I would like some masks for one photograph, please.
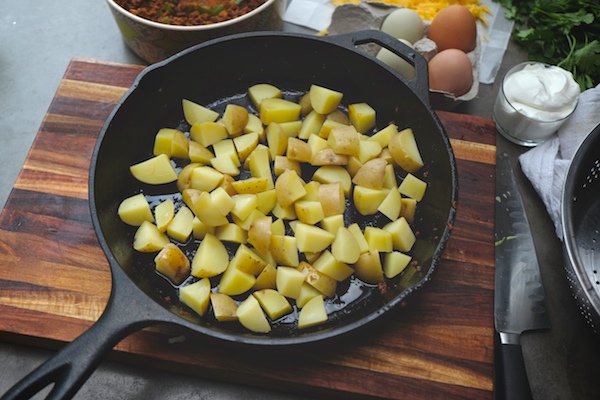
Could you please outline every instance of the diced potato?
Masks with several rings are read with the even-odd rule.
[[[319,201],[315,201],[298,200],[294,204],[296,215],[299,221],[308,224],[316,224],[322,220],[325,217],[322,205]]]
[[[294,232],[297,242],[297,247],[300,252],[320,252],[327,248],[335,240],[335,235],[317,226],[300,223],[296,223]]]
[[[297,137],[299,132],[302,125],[302,120],[294,120],[296,121],[291,121],[279,123],[283,130],[287,137]]]
[[[203,122],[192,125],[189,132],[192,140],[197,142],[206,147],[214,144],[221,140],[228,138],[228,132],[225,126],[217,122]]]
[[[308,139],[311,134],[317,134],[321,131],[321,127],[325,121],[326,118],[325,115],[318,113],[313,110],[303,119],[302,125],[298,133],[298,137],[301,139]]]
[[[154,211],[156,224],[157,228],[160,232],[166,232],[167,228],[173,219],[175,215],[175,209],[173,200],[167,199],[156,206]]]
[[[335,235],[338,229],[345,226],[344,215],[342,214],[336,214],[324,218],[321,222],[321,227],[325,230]]]
[[[326,115],[327,120],[330,120],[346,125],[350,124],[348,115],[343,111],[339,109],[337,109]]]
[[[254,296],[249,296],[238,306],[237,315],[239,321],[243,326],[251,331],[258,333],[267,333],[271,331],[271,326],[258,301]]]
[[[263,213],[263,214],[267,214],[272,211],[275,206],[277,202],[277,198],[275,188],[270,190],[266,190],[262,192],[257,193],[258,204],[257,209]]]
[[[301,200],[310,201],[319,201],[318,192],[319,188],[321,185],[321,183],[313,180],[309,181],[304,187],[306,191],[306,193],[301,199]]]
[[[159,155],[134,165],[130,166],[130,171],[137,180],[143,183],[157,185],[175,182],[177,179],[177,174],[168,156],[164,154]]]
[[[273,235],[285,235],[286,231],[286,228],[283,220],[281,219],[277,219],[272,223],[271,227],[271,231]]]
[[[265,177],[265,178],[252,177],[247,179],[234,181],[232,184],[233,187],[238,194],[257,194],[263,192],[267,190],[269,186],[269,179]]]
[[[416,210],[417,202],[415,199],[409,198],[402,198],[402,203],[400,216],[404,217],[407,221],[407,222],[412,223],[414,220],[414,218]]]
[[[326,297],[331,298],[335,295],[335,293],[337,286],[337,281],[334,279],[322,273],[317,270],[311,265],[306,262],[302,261],[297,268],[301,272],[305,275],[305,282],[309,284],[315,288]]]
[[[383,187],[387,188],[388,189],[397,189],[397,182],[395,173],[394,166],[386,161],[387,165],[386,165],[384,182]]]
[[[305,281],[305,275],[301,272],[296,269],[291,267],[279,266],[277,269],[276,281],[277,291],[286,297],[290,298],[295,299],[299,296],[302,286]]]
[[[333,183],[327,183],[319,185],[318,194],[318,199],[321,204],[323,211],[325,217],[342,214],[344,213],[346,206],[344,190],[341,182],[335,182]]]
[[[258,301],[262,308],[272,321],[292,311],[292,307],[288,300],[280,293],[273,289],[262,289],[253,293],[253,295]]]
[[[347,165],[349,159],[348,155],[340,154],[336,153],[331,147],[327,147],[313,154],[311,161],[312,166],[324,166],[328,165],[337,166]]]
[[[267,179],[267,189],[272,189],[274,186],[270,162],[271,162],[269,149],[265,146],[259,145],[255,149],[248,157],[246,161],[248,165],[246,166],[250,172],[252,177],[259,178],[263,178]]]
[[[408,265],[412,259],[410,256],[400,252],[394,251],[395,252],[387,253],[384,257],[384,262],[383,267],[384,273],[387,278],[393,278],[402,272]]]
[[[251,275],[258,276],[266,266],[267,264],[257,253],[253,252],[250,248],[243,244],[241,244],[236,251],[235,255],[231,260],[229,264],[231,268],[236,268]]]
[[[308,302],[308,301],[317,296],[323,296],[322,293],[308,283],[304,282],[301,287],[300,292],[298,296],[295,300],[298,308],[303,308]]]
[[[364,282],[372,284],[377,284],[383,281],[383,273],[379,251],[375,250],[370,250],[360,256],[358,260],[354,265],[355,275]]]
[[[153,155],[156,156],[162,154],[172,157],[187,158],[188,154],[188,138],[181,132],[172,128],[160,128],[155,137],[153,151]]]
[[[192,260],[192,267],[191,274],[198,278],[208,278],[219,275],[225,271],[229,264],[229,256],[226,248],[222,242],[217,237],[212,234],[206,234],[204,238],[201,242]]]
[[[177,285],[181,284],[190,274],[190,264],[189,260],[179,247],[169,242],[157,255],[154,260],[156,270],[168,278]]]
[[[369,250],[367,241],[364,237],[364,234],[361,229],[357,223],[350,224],[347,228],[354,236],[357,241],[360,251],[361,255]]]
[[[298,161],[289,159],[288,157],[280,155],[276,155],[273,168],[273,171],[277,177],[287,170],[290,169],[295,171],[300,176],[302,172],[300,163]]]
[[[185,159],[189,159],[189,144],[190,140],[186,137],[184,133],[178,130],[174,130],[173,135],[173,139],[171,144],[170,155],[172,157]]]
[[[209,279],[202,279],[189,285],[184,286],[179,289],[179,297],[181,301],[192,309],[201,316],[205,315],[209,308],[210,302],[211,287]]]
[[[271,253],[276,262],[280,265],[294,267],[299,264],[299,257],[296,237],[283,235],[271,235],[270,250]]]
[[[211,159],[214,158],[214,154],[208,149],[200,143],[194,141],[190,141],[188,147],[189,145],[188,151],[188,155],[191,161],[195,163],[205,164],[209,164]]]
[[[400,215],[402,204],[402,200],[399,190],[391,189],[385,198],[379,206],[377,210],[387,217],[392,221],[395,221]]]
[[[288,159],[300,162],[310,162],[312,158],[312,150],[309,144],[301,140],[294,137],[289,137],[288,139],[286,155]]]
[[[393,241],[393,246],[394,250],[398,250],[404,252],[410,251],[416,241],[416,237],[408,223],[406,219],[401,217],[395,221],[389,223],[385,225],[382,229],[391,233]]]
[[[257,220],[265,217],[266,215],[257,209],[256,209],[252,211],[252,213],[246,219],[242,220],[240,220],[234,216],[232,216],[232,221],[242,229],[246,231],[248,231],[253,223]]]
[[[191,183],[191,174],[193,170],[198,167],[202,164],[193,162],[189,164],[182,168],[178,175],[177,183],[178,191],[182,192],[190,187]]]
[[[143,193],[138,194],[130,197],[122,201],[119,206],[117,212],[121,220],[127,224],[133,226],[140,226],[145,221],[152,222],[156,221],[152,213],[150,206]]]
[[[353,196],[354,204],[357,210],[363,215],[374,215],[382,202],[386,197],[390,189],[383,188],[379,190],[367,188],[362,186],[354,186]]]
[[[360,149],[360,141],[357,130],[353,126],[349,125],[348,126],[340,127],[332,129],[327,140],[328,143],[336,154],[341,154],[353,156],[358,156]]]
[[[344,94],[318,85],[312,84],[309,90],[310,102],[312,107],[317,113],[324,114],[328,114],[332,112],[337,108],[341,101]]]
[[[324,250],[320,255],[313,263],[313,267],[318,271],[334,279],[339,282],[343,281],[352,275],[354,271],[351,267],[343,262],[336,259],[330,251]]]
[[[212,201],[219,210],[222,215],[227,216],[231,212],[235,205],[235,203],[231,196],[221,187],[217,187],[210,193]]]
[[[380,158],[375,158],[364,163],[353,178],[352,182],[356,185],[372,189],[379,190],[384,187],[385,178],[387,162]]]
[[[298,119],[300,115],[301,109],[300,105],[291,101],[279,98],[269,98],[267,99],[263,99],[260,106],[260,117],[261,121],[264,125],[268,125],[272,122],[280,123],[285,122],[294,121]]]
[[[230,223],[216,227],[215,232],[215,236],[224,242],[236,243],[243,244],[247,243],[247,232],[243,228],[238,225],[234,223]]]
[[[274,160],[276,156],[280,156],[285,154],[287,147],[288,137],[278,123],[272,122],[266,127],[266,137],[271,159]]]
[[[219,282],[219,292],[232,296],[238,295],[249,291],[254,285],[256,280],[256,276],[240,270],[230,265],[224,272]]]
[[[304,186],[305,184],[298,174],[293,170],[287,170],[278,177],[275,183],[275,187],[278,204],[283,208],[287,207],[294,203],[297,200],[303,197],[306,193]]]
[[[396,134],[391,137],[388,146],[389,151],[397,165],[398,165],[406,171],[412,173],[417,171],[422,168],[424,164],[421,157],[412,129],[408,128]]]
[[[360,249],[357,241],[354,235],[345,227],[340,227],[337,232],[334,240],[331,246],[331,253],[337,260],[347,264],[352,264],[356,262],[360,255]]]
[[[230,158],[233,163],[236,167],[240,167],[241,164],[236,147],[233,139],[225,139],[213,144],[213,150],[216,158],[225,157]]]
[[[375,227],[369,226],[365,228],[364,234],[365,240],[366,240],[371,251],[376,250],[380,252],[391,252],[393,249],[393,238],[391,232]]]
[[[298,328],[303,329],[307,328],[324,323],[328,320],[328,315],[324,303],[323,295],[314,297],[307,302],[301,310],[299,314],[298,321]]]
[[[345,168],[338,166],[322,166],[317,169],[314,173],[312,179],[317,181],[323,184],[340,182],[344,191],[344,196],[347,197],[350,195],[352,188],[351,176]]]
[[[216,112],[196,103],[186,99],[182,99],[182,105],[184,116],[187,122],[191,125],[203,122],[212,122],[216,121],[220,114]]]
[[[310,102],[310,93],[306,93],[300,98],[299,103],[301,106],[301,115],[304,116],[308,115],[312,110],[313,112],[312,106]]]
[[[358,157],[352,156],[348,158],[348,163],[345,167],[351,177],[354,177],[360,168],[361,166],[362,168],[363,163]]]
[[[391,123],[388,126],[374,134],[367,139],[370,141],[378,141],[382,148],[387,147],[392,136],[398,133],[398,128],[395,124]]]
[[[260,108],[260,105],[263,99],[270,98],[281,98],[282,94],[280,89],[273,85],[264,83],[252,85],[248,90],[248,94],[254,106],[258,109]]]
[[[267,264],[263,270],[256,279],[255,283],[251,289],[257,290],[266,289],[276,289],[276,283],[277,269],[271,264]]]
[[[348,105],[348,113],[351,124],[355,127],[358,132],[364,133],[376,126],[376,112],[369,104],[365,103],[356,103]]]
[[[311,134],[307,141],[307,143],[311,150],[312,158],[311,156],[311,161],[313,160],[312,159],[316,154],[322,150],[326,149],[331,148],[326,139],[324,139],[319,136],[315,134]]]
[[[234,321],[238,320],[237,314],[237,310],[238,306],[234,299],[228,295],[221,293],[210,293],[210,302],[212,306],[213,313],[216,319],[221,322],[226,321]]]
[[[197,190],[210,192],[218,186],[221,182],[223,180],[224,174],[210,166],[199,166],[190,171],[190,180],[189,187]]]
[[[332,130],[338,128],[345,128],[349,125],[347,123],[345,124],[332,119],[326,118],[326,120],[322,123],[321,128],[318,133],[318,136],[324,138],[324,139],[328,139]]]
[[[194,217],[193,224],[193,235],[194,239],[196,239],[200,240],[204,239],[207,234],[214,234],[215,232],[215,227],[212,227],[208,226],[200,221],[197,217]]]
[[[182,207],[178,210],[173,219],[167,228],[167,232],[168,236],[176,240],[181,243],[185,243],[189,239],[192,234],[193,228],[193,223],[194,215],[190,209],[185,206],[180,206]]]
[[[183,198],[186,203],[198,218],[200,221],[209,226],[216,227],[229,223],[227,217],[222,214],[219,209],[213,201],[209,192],[203,191],[199,191],[195,189],[186,189],[183,194]]]
[[[248,114],[248,121],[243,131],[247,134],[252,133],[257,134],[259,141],[264,141],[265,137],[264,126],[257,115],[253,114]]]
[[[140,252],[155,252],[159,251],[170,242],[167,235],[159,231],[157,227],[152,222],[144,221],[137,230],[134,236],[133,247],[136,250]]]
[[[230,212],[234,216],[242,220],[244,220],[257,208],[258,204],[258,196],[255,194],[237,194],[231,197],[230,197],[233,203],[233,207]]]
[[[241,162],[244,162],[246,159],[257,146],[259,142],[259,133],[255,132],[251,132],[239,136],[234,138],[233,141],[238,154],[238,156]]]
[[[223,114],[222,122],[230,136],[236,136],[242,133],[247,123],[249,118],[249,114],[247,109],[239,105],[233,104],[231,103],[227,105]]]
[[[400,193],[417,201],[421,201],[426,191],[427,183],[413,175],[409,173],[404,179],[401,183],[398,189]]]

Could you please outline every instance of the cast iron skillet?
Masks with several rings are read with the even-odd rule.
[[[371,30],[330,37],[264,32],[229,36],[201,44],[145,69],[111,114],[99,137],[92,159],[90,177],[90,204],[93,223],[101,246],[109,261],[112,273],[112,292],[105,312],[91,328],[20,382],[5,395],[4,399],[14,399],[32,396],[47,385],[56,382],[48,398],[67,398],[73,396],[100,362],[103,356],[128,334],[152,324],[171,323],[181,325],[224,343],[278,348],[321,342],[359,329],[381,317],[429,280],[440,258],[454,220],[458,186],[455,161],[448,137],[434,112],[429,105],[427,64],[424,58],[395,39],[378,31]],[[419,267],[411,266],[393,281],[388,281],[385,295],[376,288],[352,282],[346,294],[336,300],[345,305],[335,312],[330,304],[330,320],[322,326],[300,331],[284,320],[275,324],[270,334],[253,334],[233,324],[218,323],[209,318],[197,318],[177,301],[176,290],[153,271],[151,259],[132,250],[132,230],[124,225],[117,216],[118,205],[125,198],[139,192],[142,186],[127,173],[129,166],[150,157],[154,136],[160,127],[178,127],[184,122],[181,106],[183,97],[222,110],[227,101],[243,102],[243,96],[253,83],[273,83],[291,96],[306,91],[313,83],[344,92],[343,103],[368,102],[377,112],[377,126],[383,127],[393,120],[400,128],[410,127],[414,130],[426,166],[418,174],[429,183],[426,196],[419,205],[413,229],[420,234],[412,253]],[[384,46],[414,65],[416,72],[415,79],[407,80],[359,48],[365,44]],[[363,225],[382,225],[384,221],[351,213],[346,217]],[[174,188],[167,186],[158,188],[142,187],[147,196],[163,194]]]

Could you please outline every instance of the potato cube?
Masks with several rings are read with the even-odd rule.
[[[338,128],[345,128],[349,125],[334,120],[332,119],[326,118],[326,120],[322,123],[321,128],[317,133],[319,137],[326,139],[329,137],[332,130]]]
[[[143,193],[138,194],[130,197],[122,201],[119,206],[117,212],[121,220],[127,224],[133,226],[140,226],[143,221],[154,222],[155,220],[151,210],[150,206]]]
[[[229,223],[227,217],[222,214],[219,209],[213,201],[209,192],[192,189],[185,190],[183,195],[184,201],[192,210],[198,219],[206,225],[214,227],[220,226]],[[187,197],[190,204],[186,202]]]
[[[382,129],[371,136],[366,140],[371,141],[376,141],[381,145],[381,149],[387,147],[392,136],[398,133],[398,128],[396,124],[390,123],[388,126]]]
[[[256,280],[256,276],[240,270],[231,265],[229,265],[220,278],[218,292],[233,296],[248,292],[254,285]]]
[[[216,112],[196,103],[191,101],[187,99],[182,99],[182,105],[184,116],[187,122],[191,125],[203,122],[212,122],[216,121],[220,114]]]
[[[211,197],[211,200],[219,210],[222,215],[227,216],[231,212],[235,205],[235,203],[230,195],[226,191],[226,190],[221,187],[217,187],[210,193]]]
[[[354,236],[357,241],[360,251],[361,255],[369,250],[368,245],[368,244],[361,229],[357,223],[350,224],[347,228]]]
[[[265,178],[252,177],[247,179],[239,180],[235,181],[231,183],[233,187],[238,194],[257,194],[263,192],[267,190],[269,186],[269,179],[265,177]]]
[[[277,264],[286,266],[295,267],[299,264],[299,257],[296,237],[283,235],[271,235],[270,251]]]
[[[244,126],[244,131],[246,134],[253,133],[257,135],[259,140],[264,140],[264,126],[257,115],[253,114],[248,114],[248,121],[245,127]]]
[[[336,259],[330,251],[324,250],[320,255],[313,263],[313,267],[318,271],[336,280],[336,281],[341,282],[345,280],[353,274],[354,270],[350,266],[343,262]]]
[[[397,189],[397,182],[394,167],[391,163],[387,163],[385,171],[385,175],[383,187],[384,187],[391,190],[392,189]]]
[[[400,193],[417,201],[421,201],[426,191],[427,183],[413,175],[408,173],[404,179],[401,183],[398,189]]]
[[[278,123],[272,122],[267,126],[266,131],[266,137],[271,159],[274,160],[276,156],[280,156],[285,154],[287,147],[288,137]]]
[[[301,127],[302,127],[302,121],[300,120],[294,120],[296,121],[291,121],[279,123],[287,137],[297,137]]]
[[[391,232],[375,227],[369,226],[365,228],[364,234],[365,240],[366,240],[371,251],[376,250],[380,252],[391,252],[393,249],[393,238]]]
[[[257,299],[253,296],[249,296],[238,306],[237,315],[239,321],[243,326],[251,331],[258,333],[267,333],[271,331],[271,327]]]
[[[156,224],[157,227],[160,232],[166,232],[168,226],[174,218],[175,214],[175,210],[174,203],[172,199],[166,199],[156,206],[154,211]]]
[[[202,279],[189,285],[184,286],[179,289],[179,297],[181,301],[201,316],[205,315],[209,308],[210,303],[211,285],[209,279]]]
[[[338,229],[345,226],[344,215],[342,214],[336,214],[324,218],[321,222],[321,227],[325,230],[335,235],[337,233]]]
[[[188,155],[190,159],[193,163],[210,164],[210,159],[214,158],[214,154],[208,149],[200,143],[194,141],[190,141],[188,145]]]
[[[275,189],[271,189],[255,194],[257,195],[258,203],[257,210],[261,211],[263,214],[267,214],[272,211],[277,203],[277,198]]]
[[[166,234],[159,231],[157,227],[152,222],[144,221],[139,227],[134,235],[133,248],[140,252],[155,252],[159,251],[170,242]]]
[[[264,218],[266,215],[257,209],[256,209],[252,211],[252,212],[246,219],[242,220],[239,219],[232,215],[232,219],[234,223],[244,230],[247,231],[249,230],[252,224],[255,221],[261,218]]]
[[[261,121],[264,125],[268,125],[272,122],[280,123],[298,120],[301,111],[301,107],[299,104],[280,98],[268,98],[262,100],[260,107],[260,117]]]
[[[309,90],[309,94],[311,106],[313,110],[320,114],[328,114],[332,112],[337,108],[341,101],[343,97],[343,93],[338,92],[318,85],[312,84]]]
[[[385,178],[387,162],[380,158],[375,158],[364,163],[353,178],[352,182],[356,185],[372,189],[379,190],[384,187]]]
[[[256,132],[251,132],[239,136],[234,138],[233,140],[240,162],[244,162],[246,159],[257,146],[259,141],[259,134]]]
[[[412,129],[408,128],[392,136],[388,144],[388,148],[396,164],[408,172],[413,173],[422,168],[424,164],[419,151]]]
[[[388,253],[384,256],[384,260],[383,269],[384,273],[387,278],[393,278],[402,272],[408,265],[412,259],[410,256],[400,252],[394,251],[395,252]]]
[[[315,224],[321,221],[325,217],[322,205],[319,201],[313,201],[299,200],[294,203],[294,206],[297,218],[302,222],[308,224]]]
[[[377,284],[383,281],[383,273],[379,251],[375,250],[371,250],[362,254],[354,265],[355,275],[364,282],[371,284]]]
[[[313,156],[310,163],[314,166],[336,165],[338,166],[347,165],[349,157],[348,155],[336,153],[331,147],[327,147],[313,154]]]
[[[222,241],[212,234],[206,234],[204,239],[201,242],[192,260],[192,267],[191,274],[198,278],[210,278],[218,275],[224,272],[229,264],[229,256],[227,250]]]
[[[410,251],[416,241],[416,237],[408,223],[406,219],[401,217],[395,221],[388,223],[382,228],[392,234],[393,246],[394,250],[398,250],[404,252]]]
[[[376,112],[369,104],[365,103],[356,103],[348,105],[348,113],[351,124],[355,127],[358,132],[364,133],[376,126]]]
[[[252,177],[259,178],[263,178],[267,179],[267,189],[272,189],[274,185],[271,168],[271,161],[269,148],[265,146],[259,145],[255,149],[248,157],[246,161],[248,165],[247,164],[247,168],[250,172]]]
[[[345,125],[349,125],[349,118],[347,114],[343,111],[341,109],[337,109],[326,115],[327,120],[331,120]]]
[[[231,103],[227,105],[223,114],[222,121],[230,136],[236,136],[242,133],[248,121],[249,117],[248,111],[245,107]]]
[[[260,105],[263,99],[268,98],[281,98],[282,94],[280,89],[273,85],[264,83],[252,85],[248,90],[248,94],[254,106],[258,109],[260,108]]]
[[[257,253],[253,252],[250,248],[243,244],[241,244],[236,251],[234,256],[229,263],[230,267],[239,269],[239,270],[250,274],[256,276],[260,274],[267,264]]]
[[[190,187],[191,183],[191,174],[194,169],[202,165],[199,163],[193,162],[188,164],[182,168],[178,175],[177,183],[177,187],[180,192],[182,192]]]
[[[222,241],[224,242],[244,244],[247,243],[247,231],[238,225],[234,223],[230,223],[216,227],[214,235]]]
[[[215,227],[211,227],[203,223],[196,217],[194,217],[193,224],[193,232],[192,234],[194,239],[196,239],[200,240],[204,239],[207,234],[214,234],[215,230]]]
[[[331,298],[335,295],[337,284],[336,280],[322,273],[317,270],[311,265],[306,262],[302,261],[297,268],[301,272],[305,275],[305,282],[309,284],[315,288],[326,297]]]
[[[352,190],[352,184],[351,177],[347,170],[343,167],[339,166],[320,166],[314,173],[312,179],[317,181],[323,184],[334,183],[339,182],[342,186],[344,192],[344,196],[347,197],[349,196]]]
[[[237,310],[238,306],[234,299],[228,295],[221,293],[210,293],[210,302],[212,306],[213,313],[216,319],[221,322],[226,321],[234,321],[238,320],[237,314]]]
[[[312,150],[309,144],[301,140],[294,137],[289,137],[288,139],[286,156],[291,160],[299,162],[310,162],[312,158]]]
[[[307,91],[303,96],[302,95],[298,103],[301,105],[301,115],[304,116],[308,115],[311,111],[313,111],[310,101],[310,95]]]
[[[395,221],[400,215],[402,204],[402,200],[399,190],[391,189],[385,198],[379,206],[377,210],[387,217],[392,221]]]
[[[313,180],[309,181],[304,187],[306,191],[306,193],[301,199],[301,200],[310,201],[319,201],[318,192],[319,188],[321,185],[321,183]]]
[[[167,232],[168,236],[176,240],[181,243],[185,243],[189,239],[192,234],[193,228],[193,223],[194,215],[190,209],[185,206],[180,206],[182,207],[178,210],[173,219],[167,228]]]
[[[302,173],[301,169],[301,165],[297,160],[292,160],[285,156],[277,155],[274,162],[273,171],[277,177],[287,170],[290,169],[295,171],[299,176]]]
[[[292,307],[288,300],[279,292],[273,289],[263,289],[253,293],[253,296],[257,299],[265,313],[273,320],[291,312],[292,311]]]
[[[189,139],[180,131],[170,128],[161,128],[156,134],[154,142],[153,155],[156,156],[163,153],[169,157],[188,158],[188,145]]]
[[[345,227],[340,227],[337,232],[334,240],[331,246],[331,253],[337,260],[347,264],[352,264],[356,262],[360,255],[360,249],[357,241],[354,235]]]
[[[329,133],[327,141],[328,143],[336,154],[341,154],[353,156],[358,156],[360,149],[360,139],[357,131],[352,125],[335,128]]]
[[[225,157],[230,158],[233,163],[238,168],[241,164],[235,144],[233,139],[225,139],[213,144],[213,150],[216,158]]]
[[[276,281],[277,291],[286,297],[290,298],[295,299],[299,296],[302,286],[305,281],[305,276],[303,273],[292,267],[278,266],[277,269]]]
[[[258,204],[258,196],[255,194],[237,194],[230,197],[233,203],[233,207],[230,211],[232,215],[240,219],[240,220],[244,220],[257,208]]]
[[[197,142],[206,147],[207,147],[229,137],[226,127],[221,124],[217,122],[203,122],[192,125],[190,129],[190,136],[192,140]]]
[[[211,191],[217,187],[221,182],[223,180],[224,174],[210,166],[200,166],[193,169],[190,174],[190,180],[189,187],[195,189],[202,191]]]
[[[278,204],[283,208],[290,206],[297,200],[301,198],[306,194],[306,190],[304,188],[305,183],[294,170],[287,170],[278,177],[275,183],[275,187]]]
[[[130,166],[130,171],[135,178],[142,183],[157,185],[175,182],[177,179],[177,174],[168,156],[164,154],[161,154],[141,162],[134,165]]]
[[[303,329],[307,328],[324,323],[328,320],[328,316],[325,308],[323,295],[314,297],[307,302],[301,310],[298,319],[298,328]]]
[[[190,264],[189,260],[179,247],[169,242],[157,255],[154,260],[156,270],[171,280],[174,284],[179,285],[190,275]]]
[[[361,186],[354,186],[353,196],[354,204],[359,213],[363,215],[374,215],[381,204],[388,194],[389,190],[384,188],[377,190],[368,188]]]
[[[277,269],[271,264],[267,264],[263,270],[258,276],[255,283],[251,289],[257,290],[266,289],[276,289],[276,281]]]
[[[400,216],[404,217],[407,221],[407,222],[411,223],[414,221],[414,217],[416,212],[417,201],[415,199],[409,198],[402,198],[401,203],[402,201],[401,211]]]
[[[301,139],[308,139],[311,134],[317,134],[321,131],[321,127],[325,121],[325,115],[318,113],[313,110],[303,119],[302,125],[298,133],[298,137]]]
[[[270,251],[270,248],[272,232],[271,228],[272,226],[272,217],[266,216],[267,217],[260,218],[252,222],[248,231],[248,241],[259,253],[264,254]]]
[[[308,283],[304,282],[301,287],[300,292],[298,296],[295,300],[298,308],[303,308],[308,302],[308,301],[317,296],[323,296],[322,293]]]
[[[297,247],[300,252],[320,252],[327,248],[335,240],[335,235],[317,226],[305,224],[300,222],[295,225],[295,229],[294,231],[297,242]]]
[[[327,140],[324,139],[315,134],[311,134],[307,141],[307,143],[311,150],[311,161],[318,152],[325,149],[330,149],[330,145],[328,144]]]

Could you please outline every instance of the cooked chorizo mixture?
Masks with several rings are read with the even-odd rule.
[[[186,26],[210,24],[220,22],[238,17],[247,13],[257,8],[267,0],[114,0],[117,4],[133,14],[146,19],[161,23]]]

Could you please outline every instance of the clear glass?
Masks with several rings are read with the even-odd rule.
[[[526,115],[517,110],[506,97],[504,89],[504,84],[507,78],[512,74],[521,70],[527,65],[536,64],[532,62],[527,62],[516,65],[508,71],[504,78],[496,99],[493,110],[493,118],[496,123],[497,130],[507,139],[517,144],[528,147],[534,147],[542,143],[554,135],[572,113],[562,118],[554,120],[542,120],[533,118]]]

